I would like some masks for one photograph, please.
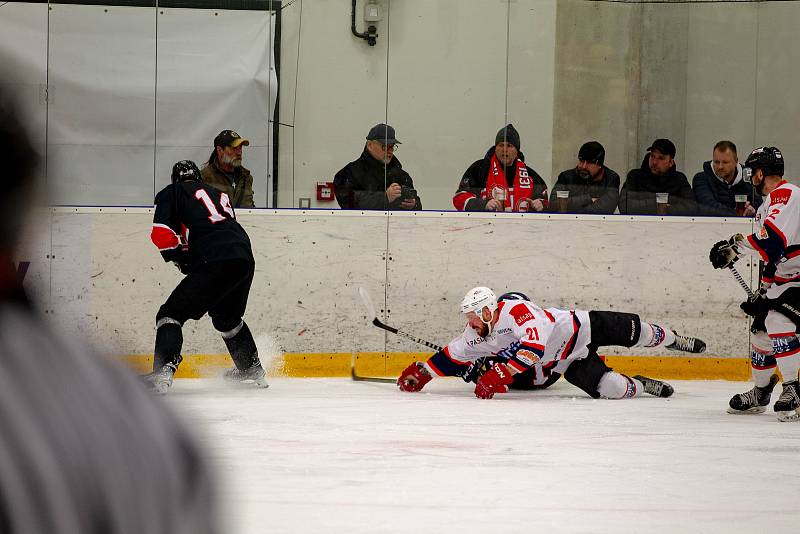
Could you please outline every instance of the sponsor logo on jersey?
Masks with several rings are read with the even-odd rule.
[[[766,228],[762,226],[758,231],[758,238],[762,240],[766,240],[768,237],[768,233]]]
[[[507,334],[512,332],[512,329],[507,327],[505,328],[495,330],[495,333],[498,335],[502,335]]]
[[[527,366],[531,366],[540,361],[539,355],[525,349],[519,349],[516,354],[516,358]]]
[[[513,341],[509,346],[502,349],[497,352],[493,353],[494,355],[508,359],[512,358],[517,352],[520,345],[520,341]]]
[[[482,337],[478,337],[470,340],[466,340],[466,344],[471,347],[473,347],[485,342],[486,338]]]
[[[533,313],[529,310],[525,304],[519,304],[510,309],[509,313],[515,320],[518,325],[521,325],[530,320],[534,319]]]
[[[778,189],[771,192],[770,197],[771,198],[770,205],[773,206],[777,204],[787,204],[792,192],[790,189]]]

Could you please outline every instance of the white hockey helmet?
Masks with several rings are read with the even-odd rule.
[[[481,317],[481,310],[487,306],[492,313],[497,309],[498,305],[496,294],[489,288],[480,286],[472,289],[467,293],[462,301],[461,306],[462,313],[466,314],[470,312],[474,312]]]

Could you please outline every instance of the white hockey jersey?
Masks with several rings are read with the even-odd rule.
[[[759,256],[766,265],[762,282],[768,286],[766,297],[775,299],[788,288],[800,286],[800,188],[783,180],[767,196],[755,215],[756,231],[740,244],[743,251]]]
[[[563,373],[571,361],[586,357],[591,336],[588,312],[580,310],[572,311],[555,308],[542,309],[530,301],[512,300],[499,303],[499,318],[491,333],[483,338],[468,324],[463,333],[452,341],[440,352],[432,356],[425,364],[429,372],[435,376],[460,376],[468,366],[480,358],[492,355],[507,359],[507,364],[520,372],[533,368],[535,372],[534,384],[543,383],[552,371]]]

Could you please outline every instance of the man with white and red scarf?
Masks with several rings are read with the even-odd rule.
[[[511,123],[497,133],[494,146],[489,149],[483,159],[474,162],[463,175],[457,191],[453,198],[454,207],[460,211],[492,211],[543,212],[548,206],[547,185],[538,173],[524,163],[524,154],[520,151],[520,135]]]

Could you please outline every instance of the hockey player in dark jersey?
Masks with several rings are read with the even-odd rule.
[[[220,332],[236,367],[226,373],[226,378],[263,387],[268,386],[251,331],[242,319],[256,267],[249,238],[236,219],[227,194],[200,182],[201,173],[194,162],[185,160],[174,164],[171,183],[157,194],[151,238],[166,262],[173,261],[185,276],[157,312],[153,371],[144,378],[155,392],[164,393],[171,387],[174,375],[181,361],[182,326],[189,319],[199,320],[207,312],[215,329]]]
[[[745,313],[753,317],[751,328],[751,371],[754,387],[747,392],[735,395],[730,399],[728,412],[735,414],[762,414],[770,402],[772,392],[778,381],[776,369],[780,370],[783,380],[783,391],[773,406],[779,421],[800,421],[800,383],[797,378],[800,367],[800,343],[797,332],[800,325],[800,187],[783,180],[785,159],[777,147],[759,147],[752,151],[743,166],[755,189],[764,199],[755,216],[756,232],[747,236],[736,234],[727,241],[719,241],[711,249],[709,259],[715,268],[723,269],[732,266],[743,252],[758,257],[764,265],[760,291],[739,306]]]
[[[638,375],[631,377],[615,372],[604,363],[597,354],[597,347],[611,345],[653,347],[663,346],[669,349],[695,353],[704,352],[706,345],[702,340],[678,335],[672,330],[642,321],[637,314],[603,311],[565,310],[557,308],[540,308],[521,293],[507,293],[498,298],[490,288],[476,286],[463,298],[461,309],[469,321],[463,333],[425,362],[415,362],[404,370],[398,380],[399,389],[409,392],[418,391],[435,376],[460,376],[466,381],[476,381],[475,396],[487,399],[511,389],[536,389],[549,386],[563,374],[568,381],[594,398],[622,399],[635,397],[643,393],[664,397],[672,395],[673,389],[668,383]]]

